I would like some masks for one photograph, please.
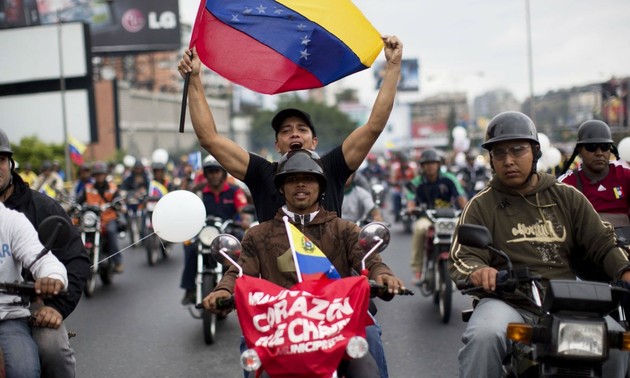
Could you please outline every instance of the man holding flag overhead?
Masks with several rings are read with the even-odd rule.
[[[201,145],[235,178],[244,182],[251,191],[259,220],[264,221],[273,218],[276,212],[284,203],[284,199],[276,190],[273,180],[277,164],[269,162],[256,154],[250,153],[228,138],[219,134],[210,108],[204,94],[204,89],[200,77],[200,61],[196,48],[185,53],[178,66],[180,74],[185,77],[190,73],[190,82],[188,92],[188,103],[193,127]],[[403,45],[396,36],[381,37],[384,44],[384,54],[387,61],[383,82],[368,120],[366,124],[356,129],[343,141],[342,145],[335,148],[322,157],[322,162],[327,179],[326,196],[323,202],[323,207],[340,215],[345,182],[352,172],[358,169],[386,125],[393,106],[400,75]],[[293,149],[315,150],[318,142],[313,121],[308,114],[298,109],[284,109],[276,114],[272,122],[276,137],[275,145],[278,153],[284,154]]]
[[[279,209],[274,218],[250,229],[242,240],[242,252],[238,262],[243,269],[244,274],[262,278],[288,289],[299,281],[311,279],[333,279],[352,275],[352,270],[361,271],[361,260],[364,254],[358,244],[359,227],[354,223],[340,218],[320,206],[327,180],[319,160],[312,152],[305,150],[295,150],[284,155],[280,162],[277,173],[274,178],[275,185],[286,201],[286,205]],[[386,300],[403,288],[404,284],[382,261],[378,254],[373,254],[366,261],[369,277],[378,283],[388,285],[389,291]],[[216,311],[216,299],[229,297],[233,291],[238,271],[235,267],[231,267],[212,293],[202,300],[204,307],[211,311]],[[285,226],[284,216],[291,220]]]

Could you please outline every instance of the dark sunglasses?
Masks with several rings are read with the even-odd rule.
[[[599,148],[602,152],[606,152],[610,150],[611,148],[611,144],[607,143],[587,143],[583,145],[585,149],[589,152],[595,152]]]

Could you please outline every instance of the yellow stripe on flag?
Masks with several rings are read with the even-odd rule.
[[[380,37],[380,34],[351,1],[345,0],[279,0],[278,2],[292,9],[311,21],[318,24],[334,35],[348,46],[359,58],[365,66],[370,67],[381,51],[383,47],[383,43]]]

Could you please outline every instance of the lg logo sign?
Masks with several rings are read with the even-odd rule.
[[[177,26],[177,19],[175,13],[170,11],[166,11],[161,13],[153,12],[148,12],[148,23],[142,12],[136,9],[128,9],[123,15],[121,21],[123,28],[130,33],[138,32],[143,29],[146,24],[148,28],[153,30],[162,29],[175,29]]]
[[[148,21],[149,29],[173,29],[177,27],[177,19],[175,13],[170,11],[164,12],[159,14],[159,15],[155,12],[149,12],[148,17]]]

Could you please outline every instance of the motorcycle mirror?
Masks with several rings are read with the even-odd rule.
[[[359,244],[366,253],[371,251],[373,248],[377,247],[376,252],[381,252],[385,250],[390,241],[390,233],[388,228],[383,223],[377,222],[371,222],[362,228],[359,235]]]
[[[457,231],[457,239],[460,244],[475,248],[486,248],[491,251],[492,251],[505,259],[507,264],[507,269],[511,278],[513,274],[513,268],[511,260],[506,253],[492,246],[493,239],[487,227],[481,225],[469,224],[460,224]]]
[[[476,248],[486,248],[492,244],[492,236],[487,228],[484,226],[472,224],[460,224],[458,228],[457,233],[458,242],[463,245]]]
[[[239,276],[242,276],[242,269],[236,262],[240,256],[241,252],[241,245],[239,240],[232,235],[226,234],[221,234],[215,237],[210,246],[211,253],[214,258],[223,265],[231,264],[237,267],[239,271]]]
[[[34,264],[51,250],[61,248],[67,245],[70,235],[71,226],[67,219],[61,216],[55,215],[48,217],[41,222],[38,228],[38,237],[44,248],[29,265],[27,268],[28,271]]]
[[[384,224],[377,222],[373,222],[364,226],[361,230],[359,236],[359,244],[366,253],[361,262],[362,270],[361,275],[367,275],[365,264],[366,259],[374,252],[380,253],[388,246],[390,239],[390,233],[388,228]]]
[[[58,215],[52,215],[43,220],[38,227],[38,238],[46,250],[63,248],[69,242],[71,228],[70,224],[66,218]]]

